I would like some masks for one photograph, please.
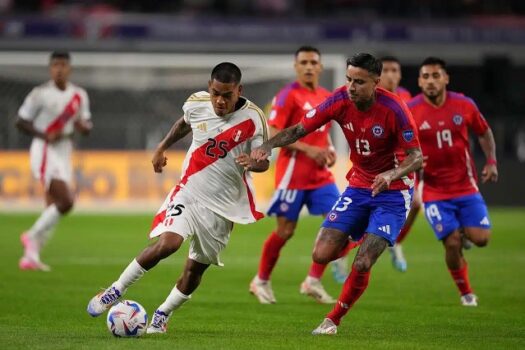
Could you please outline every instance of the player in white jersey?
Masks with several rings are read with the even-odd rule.
[[[19,263],[20,270],[39,270],[48,271],[50,267],[40,261],[40,250],[49,239],[53,228],[62,216],[66,214],[72,209],[74,202],[74,197],[71,185],[72,177],[71,155],[73,147],[72,137],[75,130],[85,135],[89,133],[92,128],[88,97],[85,90],[69,82],[69,77],[71,72],[70,55],[66,52],[52,52],[49,65],[51,80],[34,88],[25,99],[18,112],[18,118],[16,124],[19,129],[33,137],[30,149],[30,163],[33,176],[41,182],[45,189],[46,208],[30,229],[21,235],[21,240],[24,247],[24,254]]]
[[[159,239],[135,258],[109,288],[93,297],[88,304],[87,311],[92,316],[99,316],[120,298],[128,288],[161,260],[176,252],[185,240],[190,238],[190,250],[183,273],[167,298],[156,310],[147,333],[166,333],[167,322],[172,312],[188,300],[199,284],[203,274],[210,264],[221,265],[219,254],[227,244],[234,223],[246,224],[254,222],[263,217],[255,208],[250,172],[262,172],[268,169],[269,161],[254,162],[249,156],[251,150],[261,145],[267,138],[267,124],[262,111],[250,101],[242,97],[241,72],[237,66],[227,61],[216,66],[212,71],[207,92],[199,92],[191,95],[183,106],[184,116],[177,121],[155,151],[152,161],[155,172],[161,172],[167,161],[164,151],[191,131],[193,135],[192,143],[184,161],[181,180],[170,192],[154,219],[150,236]]]

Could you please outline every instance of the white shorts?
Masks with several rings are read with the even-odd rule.
[[[46,189],[48,189],[52,179],[61,180],[71,186],[73,175],[71,160],[72,147],[71,140],[65,139],[52,144],[46,144],[43,140],[35,138],[32,143],[30,149],[30,164],[33,177],[43,183]]]
[[[175,233],[183,237],[184,239],[191,238],[189,253],[189,258],[203,264],[214,264],[220,266],[224,266],[220,261],[219,254],[225,247],[229,240],[230,234],[233,228],[233,222],[217,214],[206,207],[198,203],[196,199],[182,189],[178,191],[175,186],[169,193],[154,219],[153,226],[149,236],[153,238],[158,236],[165,232],[170,232]]]

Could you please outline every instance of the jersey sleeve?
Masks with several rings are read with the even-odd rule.
[[[293,96],[289,89],[285,89],[277,94],[275,98],[273,99],[268,124],[273,127],[279,129],[284,129],[290,126],[290,118],[292,114],[294,106],[293,100]]]
[[[473,130],[476,135],[484,135],[489,128],[489,126],[487,122],[480,111],[475,103],[470,98],[468,103],[467,101],[469,112],[469,118],[468,122],[469,127]]]
[[[18,114],[23,120],[33,121],[36,117],[41,107],[41,103],[40,90],[39,88],[33,88],[33,90],[28,94],[23,103],[19,109]]]
[[[398,147],[404,150],[415,148],[419,148],[420,146],[417,132],[417,128],[413,117],[410,111],[403,102],[403,105],[399,104],[397,108],[392,110],[395,116],[395,127],[397,138]]]
[[[300,122],[303,126],[307,133],[309,133],[319,128],[323,125],[329,123],[332,119],[336,119],[338,114],[337,112],[339,101],[336,94],[330,96],[324,101],[320,104],[306,113],[303,117],[302,121]]]
[[[87,93],[83,88],[80,92],[81,97],[80,116],[79,114],[80,119],[84,120],[88,120],[91,119],[91,116],[89,98]]]

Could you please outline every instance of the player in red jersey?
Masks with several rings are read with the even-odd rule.
[[[402,77],[401,70],[401,66],[399,61],[396,57],[390,56],[381,57],[381,60],[383,65],[381,77],[380,86],[387,90],[396,94],[405,102],[408,102],[412,97],[408,90],[400,86],[400,82]],[[391,255],[393,265],[398,271],[405,272],[407,269],[407,263],[403,253],[401,242],[404,240],[411,228],[420,210],[421,206],[420,196],[417,190],[417,186],[415,186],[411,208],[404,226],[400,233],[394,246],[389,248]]]
[[[396,57],[392,56],[385,56],[380,59],[383,66],[381,75],[381,79],[379,85],[383,88],[398,95],[405,103],[409,101],[412,97],[410,92],[399,84],[402,78],[400,61]]]
[[[335,334],[341,319],[364,292],[368,285],[371,268],[388,245],[393,246],[404,223],[410,207],[413,172],[421,167],[422,157],[415,125],[410,112],[398,96],[378,87],[381,73],[381,61],[369,54],[360,53],[347,60],[347,84],[337,90],[321,104],[307,113],[299,123],[284,130],[251,152],[253,160],[264,160],[269,156],[272,148],[288,145],[333,120],[340,124],[350,147],[350,156],[353,166],[347,174],[349,185],[329,213],[322,225],[314,247],[313,258],[316,263],[326,263],[336,258],[347,242],[349,236],[355,240],[364,239],[354,260],[351,272],[344,284],[342,292],[334,308],[312,334]],[[397,166],[396,155],[401,148],[405,151],[406,158]]]
[[[262,304],[275,303],[276,301],[271,285],[270,276],[278,260],[280,252],[288,240],[293,236],[301,209],[306,204],[311,215],[326,215],[340,195],[333,176],[329,169],[335,162],[336,155],[331,143],[329,133],[329,123],[312,133],[281,149],[276,162],[275,193],[268,214],[277,217],[277,227],[268,237],[264,245],[257,274],[251,282],[249,290]],[[295,68],[297,80],[284,88],[274,97],[268,123],[273,134],[300,122],[304,114],[323,101],[330,95],[329,91],[319,85],[319,78],[322,71],[321,55],[318,49],[308,46],[302,46],[295,53]],[[311,296],[321,303],[334,303],[335,299],[328,295],[320,281],[326,265],[322,264],[312,263],[310,270],[300,289],[301,293]]]
[[[466,261],[463,255],[462,232],[466,238],[477,246],[482,247],[487,245],[491,232],[487,208],[478,188],[475,166],[469,148],[469,130],[473,131],[478,137],[479,142],[487,160],[482,173],[482,182],[497,181],[498,176],[494,138],[491,129],[472,99],[458,93],[447,91],[449,80],[445,62],[439,58],[429,57],[423,61],[420,69],[418,82],[422,92],[409,102],[409,106],[414,116],[419,132],[423,154],[426,160],[423,170],[422,199],[424,203],[426,216],[437,237],[444,245],[447,266],[460,292],[462,306],[477,306],[477,298],[470,286]]]

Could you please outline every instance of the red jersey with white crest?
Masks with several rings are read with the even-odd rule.
[[[355,105],[350,99],[346,87],[340,87],[319,106],[307,113],[301,122],[308,133],[333,120],[339,123],[348,142],[350,150],[350,158],[353,164],[347,175],[349,186],[357,188],[365,188],[370,189],[377,175],[397,166],[396,151],[419,148],[419,143],[414,122],[411,113],[398,96],[382,88],[376,88],[376,100],[368,110],[364,112],[358,110]],[[412,174],[390,184],[389,190],[403,190],[413,187]]]
[[[477,177],[474,163],[470,153],[469,136],[469,128],[477,135],[483,135],[489,128],[488,124],[480,112],[473,100],[459,93],[448,91],[446,95],[444,104],[439,107],[432,105],[425,100],[423,94],[418,95],[408,103],[418,127],[423,156],[427,157],[423,171],[423,201],[432,201],[449,199],[478,192]]]
[[[264,114],[257,106],[243,97],[244,105],[234,112],[222,117],[216,115],[212,106],[209,93],[202,91],[191,95],[183,106],[185,123],[191,125],[193,137],[191,145],[184,160],[181,181],[174,192],[173,196],[179,191],[185,191],[195,198],[205,207],[231,221],[237,223],[250,223],[264,217],[255,207],[255,197],[250,173],[245,171],[243,167],[234,161],[242,153],[250,155],[252,149],[261,146],[268,137],[268,129]]]
[[[314,160],[310,158],[304,153],[282,148],[279,153],[276,163],[275,175],[275,185],[277,189],[309,189],[318,188],[334,182],[333,175],[326,166],[318,166]],[[269,125],[279,129],[284,129],[294,125],[300,122],[304,114],[322,102],[330,95],[329,91],[321,87],[317,88],[313,91],[302,86],[297,81],[288,85],[277,94],[272,103],[272,107],[269,119]],[[330,147],[329,136],[330,123],[322,126],[310,134],[300,139],[300,141],[310,145],[325,148]]]

